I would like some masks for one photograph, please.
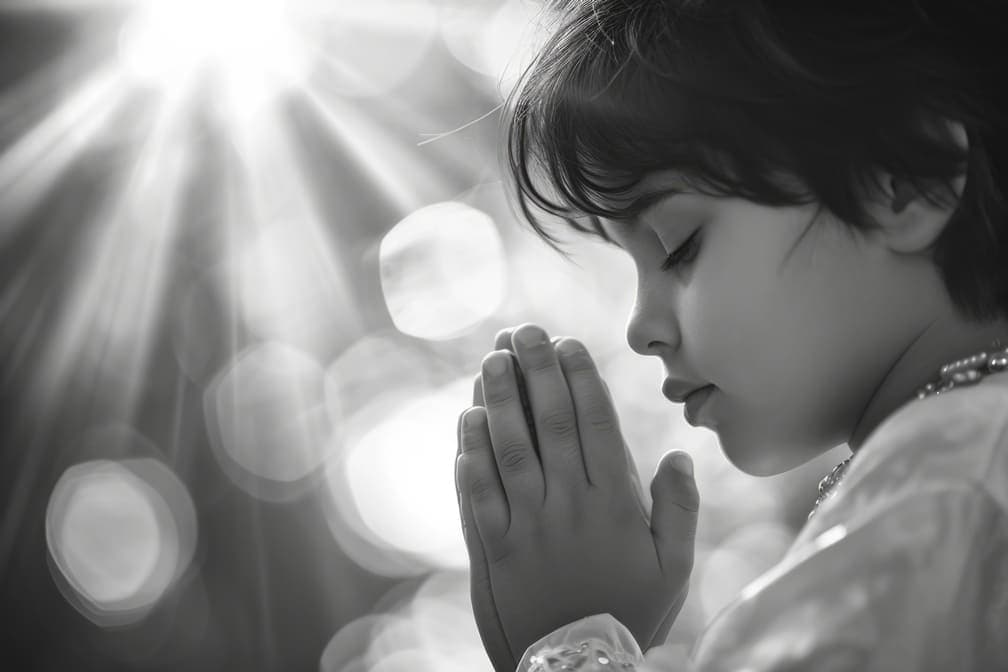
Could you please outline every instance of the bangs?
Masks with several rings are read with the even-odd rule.
[[[641,193],[640,184],[647,175],[660,171],[676,171],[690,190],[706,194],[742,196],[774,205],[808,201],[804,190],[788,189],[768,176],[795,171],[794,160],[783,149],[783,144],[769,137],[752,109],[760,104],[748,73],[724,71],[725,56],[714,57],[693,26],[691,44],[674,34],[661,3],[642,3],[635,8],[598,13],[580,3],[581,10],[556,32],[527,71],[508,104],[512,111],[507,132],[508,169],[516,183],[518,200],[523,215],[541,235],[552,241],[533,213],[537,209],[564,219],[575,229],[608,239],[597,219],[628,220],[671,190]],[[722,22],[705,21],[701,32],[720,32],[731,29]],[[732,90],[731,101],[717,94],[708,82]],[[729,42],[713,35],[708,44]]]

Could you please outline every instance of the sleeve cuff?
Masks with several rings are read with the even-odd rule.
[[[527,649],[518,667],[518,672],[550,672],[575,669],[587,672],[608,672],[616,670],[634,670],[643,660],[643,655],[635,639],[626,627],[608,613],[592,615],[562,627],[539,640]]]

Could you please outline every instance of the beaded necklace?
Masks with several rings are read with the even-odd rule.
[[[1001,339],[993,341],[991,353],[983,352],[943,365],[935,379],[918,389],[916,399],[922,399],[928,396],[941,394],[958,387],[971,386],[989,374],[1008,370],[1008,347],[1000,347]],[[852,455],[841,462],[819,483],[817,499],[808,517],[811,518],[822,502],[829,498],[833,489],[843,476],[854,456]]]

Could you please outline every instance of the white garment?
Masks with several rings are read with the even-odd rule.
[[[1008,372],[988,376],[973,386],[910,402],[884,421],[869,437],[832,494],[806,524],[781,562],[753,583],[708,626],[682,667],[670,668],[660,661],[669,657],[657,646],[643,657],[631,633],[610,614],[597,614],[560,628],[527,649],[518,672],[625,670],[712,672],[856,671],[985,672],[1008,670]]]

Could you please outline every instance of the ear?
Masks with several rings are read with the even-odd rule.
[[[874,232],[891,251],[901,254],[917,254],[927,252],[944,230],[950,218],[957,208],[966,183],[966,176],[965,171],[946,185],[939,185],[935,191],[940,198],[928,199],[918,190],[918,186],[908,179],[885,174],[878,175],[878,183],[881,188],[878,196],[866,204],[868,211],[880,228]],[[947,122],[948,130],[955,141],[964,151],[968,149],[967,133],[959,122]]]

